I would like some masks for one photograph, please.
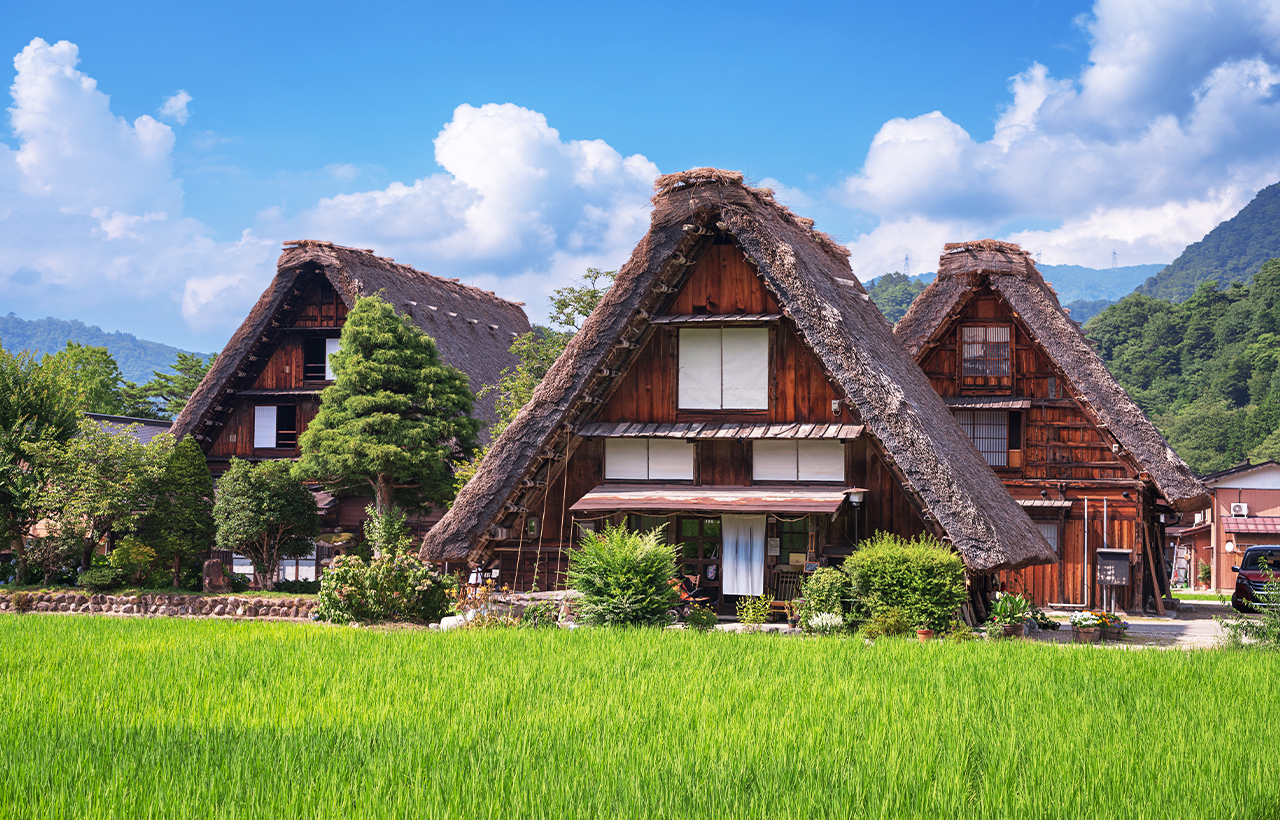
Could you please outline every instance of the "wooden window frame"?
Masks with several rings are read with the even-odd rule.
[[[959,323],[956,335],[956,365],[955,369],[958,394],[972,393],[1012,394],[1015,375],[1016,351],[1016,325],[1012,322],[971,320]],[[966,374],[965,331],[972,328],[988,329],[999,328],[1007,330],[1009,337],[1007,343],[1008,356],[1006,360],[1008,371],[1006,375],[978,374]],[[1003,361],[985,356],[986,348],[990,343],[984,339],[981,343],[984,347],[984,356],[980,361],[987,362]],[[965,380],[974,380],[973,384],[967,384]]]
[[[723,334],[724,329],[758,329],[766,331],[766,377],[765,408],[683,408],[680,403],[681,330],[688,328],[672,328],[675,378],[671,394],[671,400],[678,421],[708,421],[730,416],[756,416],[767,417],[774,403],[775,357],[775,334],[773,325],[710,324],[704,327],[700,326],[695,329],[718,330]],[[723,346],[721,352],[721,365],[723,369]],[[720,399],[723,405],[723,386]]]

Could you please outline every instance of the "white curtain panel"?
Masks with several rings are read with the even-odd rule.
[[[760,595],[763,591],[766,516],[725,515],[720,518],[723,543],[723,593],[727,595]]]
[[[254,426],[254,448],[275,448],[277,433],[277,406],[257,406],[254,410],[255,415]]]
[[[653,480],[692,480],[694,476],[694,445],[680,439],[653,438],[648,440],[648,479]]]
[[[648,440],[643,438],[627,438],[607,437],[605,441],[605,478],[617,480],[648,480]]]
[[[721,332],[719,328],[711,329],[680,329],[679,338],[678,406],[682,409],[721,409]]]
[[[722,406],[726,409],[767,409],[769,380],[768,369],[768,330],[764,328],[724,328],[722,340],[722,370],[723,392]]]

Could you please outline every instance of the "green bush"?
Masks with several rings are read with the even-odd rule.
[[[322,576],[316,617],[321,620],[350,623],[357,622],[371,623],[392,620],[437,621],[447,613],[454,580],[436,571],[411,554],[396,552],[382,555],[367,564],[359,556],[338,556],[328,571]]]
[[[321,587],[321,581],[317,580],[312,581],[304,580],[286,580],[279,581],[273,586],[274,591],[281,592],[288,594],[315,594],[319,592]]]
[[[124,582],[124,574],[121,570],[108,566],[95,566],[86,571],[79,576],[78,585],[94,593],[104,592],[120,588]]]
[[[643,533],[634,533],[621,526],[610,526],[599,532],[584,532],[580,545],[569,553],[568,583],[582,594],[577,606],[582,622],[592,625],[665,625],[669,622],[668,610],[676,603],[678,593],[670,581],[676,575],[675,547],[663,542],[662,527]]]
[[[520,622],[521,626],[529,628],[544,628],[557,626],[558,618],[558,605],[552,601],[543,601],[528,605],[521,615]]]
[[[872,618],[885,609],[897,608],[912,629],[927,628],[943,632],[965,599],[966,593],[963,565],[959,556],[931,537],[923,536],[908,540],[882,531],[861,544],[844,565],[856,598],[869,609]]]
[[[773,596],[767,593],[759,596],[741,596],[736,603],[736,611],[739,622],[750,628],[757,628],[766,622],[772,610]]]
[[[154,568],[156,557],[154,550],[131,535],[120,540],[108,557],[111,566],[122,573],[124,583],[135,585],[145,585]]]
[[[801,591],[802,602],[800,606],[800,625],[807,629],[811,618],[822,613],[835,613],[844,616],[850,595],[850,588],[847,576],[838,569],[830,567],[820,567],[805,579]]]
[[[890,606],[877,609],[863,626],[859,634],[868,639],[883,637],[910,635],[914,630],[909,617],[905,612],[897,607]]]
[[[690,610],[686,620],[688,627],[701,632],[711,632],[718,626],[719,620],[713,609],[702,605],[694,605]]]

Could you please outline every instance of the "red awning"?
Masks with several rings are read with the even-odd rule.
[[[865,489],[810,485],[760,486],[745,487],[670,485],[600,485],[585,495],[570,508],[574,512],[634,511],[690,511],[703,513],[722,512],[732,513],[753,512],[792,512],[835,513],[847,497],[854,503],[861,503]]]
[[[1237,518],[1223,517],[1224,532],[1232,533],[1280,534],[1280,517],[1263,517]]]

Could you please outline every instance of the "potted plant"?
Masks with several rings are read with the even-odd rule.
[[[1102,641],[1124,641],[1129,624],[1114,613],[1096,613],[1100,623],[1101,636]]]
[[[1022,637],[1025,633],[1025,623],[1030,614],[1031,603],[1019,595],[1002,594],[998,595],[990,610],[990,620],[993,625],[999,628],[1002,637]]]
[[[935,633],[934,629],[923,627],[916,630],[917,637],[920,642],[925,643],[932,639]]]
[[[784,602],[784,605],[788,626],[793,629],[797,628],[799,624],[799,614],[800,606],[803,602],[801,598],[796,600]]]
[[[1071,618],[1073,642],[1080,643],[1097,643],[1100,639],[1101,621],[1097,612],[1086,611],[1073,614]]]

